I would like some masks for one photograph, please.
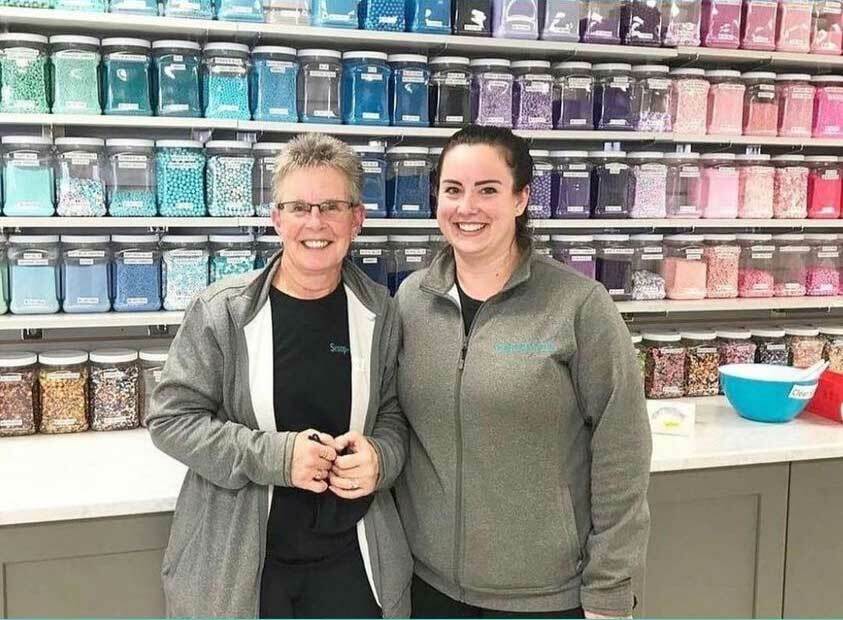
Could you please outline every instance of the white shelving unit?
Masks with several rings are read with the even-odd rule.
[[[154,312],[122,313],[118,312],[81,314],[71,314],[61,313],[49,315],[16,315],[8,314],[0,316],[0,330],[56,329],[112,328],[174,325],[181,324],[184,312],[176,312],[160,311]]]
[[[664,300],[660,301],[631,301],[615,302],[620,313],[631,314],[656,313],[672,314],[677,313],[708,312],[737,312],[799,310],[828,310],[838,308],[843,308],[843,296],[821,297],[777,298],[751,299],[742,298],[734,299],[710,299],[687,301]]]

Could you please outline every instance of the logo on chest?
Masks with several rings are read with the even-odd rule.
[[[545,342],[500,342],[495,345],[495,351],[497,354],[510,355],[538,355],[545,356],[554,353],[557,349],[557,345],[552,342],[549,341]]]
[[[329,345],[329,349],[330,353],[334,354],[345,355],[350,355],[350,348],[346,346],[341,345],[337,345],[332,342]]]

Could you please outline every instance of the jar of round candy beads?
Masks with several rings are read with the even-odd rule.
[[[808,296],[835,296],[840,294],[840,253],[837,235],[832,233],[817,233],[813,234],[806,234],[806,240],[811,250],[808,261],[806,284]]]
[[[805,156],[798,154],[788,154],[773,157],[771,161],[775,167],[774,188],[773,216],[778,219],[802,219],[807,217],[807,201],[809,169],[806,163]]]
[[[737,240],[741,248],[739,268],[738,287],[738,293],[740,298],[766,298],[773,297],[775,280],[774,273],[774,256],[775,248],[772,244],[772,234],[737,234]]]

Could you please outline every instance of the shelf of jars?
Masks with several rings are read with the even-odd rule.
[[[7,314],[0,316],[0,331],[7,330],[66,329],[137,327],[176,325],[181,323],[184,313],[180,311],[159,311],[155,312],[119,312],[97,313],[65,313],[38,315],[32,314],[23,314],[19,315]]]
[[[256,224],[244,224],[240,221],[247,218],[229,217],[49,217],[13,217],[0,217],[0,229],[104,229],[122,229],[126,228],[141,229],[196,228],[232,228],[242,226],[271,226],[270,222]]]

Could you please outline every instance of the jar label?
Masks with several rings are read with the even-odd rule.
[[[632,248],[604,248],[601,252],[607,255],[632,255],[634,251]]]
[[[198,250],[176,249],[168,251],[168,258],[172,257],[177,259],[186,258],[198,258],[204,256],[204,250]]]
[[[381,118],[380,114],[376,112],[364,112],[362,113],[362,117],[363,119],[372,120],[377,120]]]
[[[839,173],[837,169],[830,169],[824,171],[822,175],[822,180],[831,180],[835,181],[840,178]]]
[[[54,52],[53,55],[63,59],[85,60],[92,61],[98,60],[98,56],[97,52],[77,50],[61,50],[63,51]]]
[[[361,261],[365,264],[376,264],[380,261],[379,260],[378,258],[374,258],[364,257]]]
[[[72,258],[85,259],[94,259],[98,258],[100,259],[105,257],[105,250],[97,250],[81,249],[79,250],[72,250],[67,252],[67,256]]]
[[[329,21],[336,22],[349,22],[352,20],[352,16],[346,13],[342,14],[336,13],[329,13],[327,17]],[[356,24],[357,19],[356,14],[356,10],[354,18]]]
[[[609,289],[610,296],[611,295],[623,295],[626,293],[625,289],[621,288],[616,288],[612,289]]]
[[[609,83],[613,85],[620,86],[624,86],[624,87],[629,85],[631,81],[629,77],[623,76],[615,76],[610,79]]]
[[[333,70],[311,70],[307,73],[310,77],[319,78],[337,78],[337,72]]]
[[[404,254],[406,255],[419,256],[423,256],[427,254],[428,250],[425,248],[404,248]]]
[[[481,74],[481,77],[486,80],[489,80],[493,82],[495,86],[499,86],[504,87],[508,85],[508,83],[513,82],[514,78],[511,74],[495,73],[490,72]]]
[[[585,210],[585,206],[579,206],[569,205],[567,210],[571,213],[583,213]]]
[[[688,249],[684,252],[687,259],[690,260],[701,260],[703,253],[702,249]]]
[[[839,257],[839,252],[837,251],[830,251],[828,252],[820,252],[817,254],[818,258],[835,258],[835,259]]]
[[[590,262],[594,259],[592,257],[581,255],[573,255],[573,253],[570,257],[571,262]]]
[[[804,253],[809,251],[811,249],[807,246],[784,246],[779,248],[780,253]]]
[[[463,72],[450,72],[445,75],[445,85],[454,85],[467,86],[469,78],[468,74]]]
[[[76,303],[80,305],[97,305],[101,302],[99,297],[76,297]]]
[[[213,66],[215,65],[239,67],[243,66],[245,61],[243,59],[239,58],[223,57],[217,56],[209,59],[209,63]]]
[[[146,305],[149,301],[147,297],[130,297],[126,299],[126,304],[129,306],[135,306]]]
[[[419,122],[422,118],[418,115],[401,114],[401,119],[406,122]]]
[[[700,178],[700,171],[699,167],[687,167],[683,166],[680,170],[679,178]]]
[[[23,427],[23,419],[19,418],[12,419],[0,420],[0,428],[18,428]],[[0,381],[2,381],[2,378],[0,378]]]
[[[562,176],[565,178],[589,178],[589,172],[564,172]]]
[[[383,255],[383,250],[379,249],[372,249],[362,248],[356,251],[362,256],[379,257]]]
[[[718,353],[718,349],[715,347],[698,347],[693,350],[693,353],[700,355],[710,354],[714,354]]]
[[[40,54],[39,50],[31,48],[21,47],[14,47],[12,48],[8,48],[2,53],[6,58],[17,62],[17,64],[25,66],[28,62],[37,58]]]
[[[22,381],[22,375],[19,373],[0,373],[0,382],[5,383],[16,383]]]
[[[234,250],[224,249],[217,252],[218,256],[230,258],[240,258],[251,257],[252,254],[250,250]]]
[[[604,207],[604,211],[610,213],[618,213],[623,211],[623,209],[622,205],[607,205]]]
[[[122,61],[129,62],[139,63],[148,61],[148,57],[144,55],[121,52],[114,52],[116,53],[108,54],[108,58]]]
[[[328,118],[333,118],[337,116],[334,111],[330,109],[317,109],[313,111],[313,116],[317,117]]]
[[[772,253],[768,253],[758,252],[753,251],[751,254],[751,258],[754,260],[767,260],[772,259]]]
[[[38,154],[34,152],[29,152],[18,151],[10,153],[10,157],[17,162],[37,162],[38,158]]]
[[[571,119],[568,123],[572,126],[584,126],[588,124],[587,119],[581,118],[577,118],[575,119]]]
[[[593,248],[569,248],[568,251],[570,255],[575,256],[593,256],[596,254],[596,250]]]
[[[380,163],[376,161],[366,160],[362,160],[361,165],[364,170],[364,173],[371,174],[379,174],[383,171],[382,167]]]
[[[799,100],[814,100],[814,89],[811,87],[794,87],[790,89],[788,96],[792,99]]]
[[[179,170],[199,170],[202,166],[201,162],[195,157],[190,155],[179,155],[177,154],[172,156],[169,162],[169,167]]]
[[[643,254],[641,258],[641,260],[646,261],[658,261],[663,260],[664,257],[663,254]]]
[[[666,175],[667,170],[665,164],[653,163],[648,163],[637,166],[639,171],[649,173],[649,176],[657,177]]]
[[[180,112],[187,111],[189,107],[188,104],[170,103],[172,104],[166,104],[162,106],[162,107],[165,112]]]
[[[162,369],[155,369],[152,374],[154,381],[157,385],[161,380],[162,373]]]
[[[400,207],[401,210],[406,211],[420,211],[420,205],[416,204],[402,204]]]
[[[445,120],[446,122],[453,123],[460,123],[464,122],[464,116],[460,115],[461,116],[451,115],[446,115]]]
[[[629,125],[628,121],[625,119],[610,119],[609,124],[611,126],[620,126],[625,127]]]
[[[573,77],[568,79],[567,86],[572,89],[579,90],[592,90],[593,82],[592,78],[577,77]]]
[[[48,380],[55,381],[59,381],[70,380],[68,381],[78,380],[81,376],[79,372],[73,371],[68,371],[60,371],[46,372],[45,376]]]
[[[553,172],[553,166],[549,164],[535,164],[534,169],[534,173],[538,172],[543,174],[549,172]]]
[[[652,246],[650,247],[646,247],[642,248],[643,253],[646,254],[661,254],[663,253],[663,249],[659,246]]]
[[[362,81],[367,82],[383,82],[383,75],[379,73],[366,73],[361,76]]]
[[[120,111],[136,111],[140,109],[139,103],[120,102],[122,103],[118,103],[117,108]]]
[[[428,165],[427,161],[423,160],[409,160],[401,162],[403,167],[415,168],[420,167],[424,167]]]
[[[422,83],[426,82],[426,72],[422,70],[410,69],[405,69],[399,72],[400,77],[403,81],[415,83]]]
[[[647,80],[648,86],[653,90],[662,90],[666,91],[670,88],[671,82],[669,79],[655,78],[651,78]]]
[[[83,166],[91,164],[93,162],[97,161],[98,155],[95,153],[72,152],[62,155],[62,158],[70,161],[71,165],[78,166]]]
[[[628,170],[628,166],[626,164],[618,163],[608,163],[604,166],[608,172],[613,175],[617,175],[624,171]]]
[[[699,211],[699,207],[695,205],[680,205],[677,211],[681,214],[695,214]]]
[[[20,266],[45,266],[49,265],[48,259],[44,258],[23,258],[17,260],[16,264]]]
[[[405,256],[405,258],[406,262],[416,264],[416,263],[420,263],[424,260],[422,256]]]
[[[269,69],[270,73],[277,74],[282,74],[286,73],[290,69],[296,68],[296,64],[292,62],[286,61],[270,60],[266,60],[266,65]]]

